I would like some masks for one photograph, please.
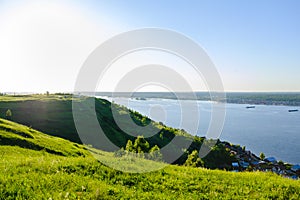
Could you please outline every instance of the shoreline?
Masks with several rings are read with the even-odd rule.
[[[294,107],[300,107],[300,103],[296,105],[292,104],[288,103],[290,102],[282,103],[274,103],[276,102],[270,103],[265,102],[259,103],[250,102],[245,101],[241,102],[225,101],[227,102],[221,101],[215,101],[203,99],[196,99],[198,100],[191,99],[185,98],[187,99],[180,99],[178,100],[185,101],[195,101],[211,103],[219,103],[232,104],[243,105],[247,105],[260,106],[258,105],[267,106],[283,106],[296,108]],[[118,96],[114,97],[108,96],[101,96],[95,95],[96,98],[110,98],[108,99],[115,98],[119,98],[130,99],[139,101],[156,100],[173,100],[175,101],[179,99],[171,98],[152,97],[141,99],[137,99],[137,97],[128,97]]]

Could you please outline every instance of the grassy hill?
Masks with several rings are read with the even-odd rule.
[[[12,116],[10,120],[20,123],[41,131],[50,135],[57,136],[67,139],[74,142],[80,143],[80,139],[76,133],[75,125],[74,124],[72,114],[72,96],[66,96],[53,95],[49,96],[43,95],[21,95],[17,96],[0,96],[0,117],[5,118],[6,109],[10,109],[12,112]]]
[[[183,164],[187,158],[187,153],[183,153],[183,148],[178,143],[192,143],[187,150],[191,152],[194,150],[199,150],[205,138],[194,137],[182,130],[172,128],[153,121],[137,112],[129,110],[125,107],[114,104],[106,100],[86,97],[75,98],[70,95],[21,95],[17,96],[4,96],[0,97],[0,117],[5,118],[5,113],[9,108],[12,112],[11,120],[31,127],[50,135],[60,137],[78,143],[82,142],[83,137],[80,138],[75,127],[72,111],[72,100],[81,108],[80,116],[84,122],[82,125],[86,130],[84,138],[94,138],[96,128],[93,124],[89,124],[90,118],[93,117],[93,112],[96,112],[97,119],[107,137],[112,142],[119,147],[125,147],[128,140],[134,140],[139,135],[144,135],[151,146],[157,145],[161,148],[170,144],[170,148],[162,152],[165,161],[177,164]],[[203,159],[206,167],[211,168],[229,168],[234,159],[226,149],[220,143],[218,148],[214,148],[209,155]],[[148,124],[153,132],[157,131],[157,134],[151,136],[142,129],[138,129],[122,120],[128,113],[137,125],[142,127]],[[83,141],[83,143],[91,145],[96,148],[107,151],[115,151],[111,147],[103,143],[99,145],[98,139]],[[111,109],[113,108],[118,111],[117,116],[126,128],[126,132],[120,129],[115,121]],[[182,156],[174,162],[171,158],[175,151]],[[179,136],[177,145],[171,142],[175,135]],[[94,106],[95,110],[92,109]]]
[[[0,144],[8,146],[16,146],[29,149],[42,151],[57,155],[64,156],[85,156],[90,155],[86,149],[83,145],[77,144],[61,138],[51,136],[40,132],[26,126],[15,123],[4,119],[0,119]]]
[[[81,106],[82,111],[81,115],[83,120],[88,119],[92,116],[92,112],[91,107],[94,106],[99,122],[107,135],[113,142],[119,146],[125,146],[128,139],[132,139],[135,137],[130,136],[122,131],[115,122],[110,108],[114,107],[119,110],[119,115],[121,119],[124,114],[130,113],[130,114],[137,124],[142,126],[151,123],[151,120],[139,114],[139,113],[130,111],[124,107],[120,107],[116,104],[112,104],[107,100],[84,97],[80,98],[73,98],[72,95],[66,95],[62,96],[58,95],[52,95],[48,96],[42,95],[27,95],[21,96],[6,96],[0,97],[0,117],[4,119],[7,108],[11,110],[13,114],[10,120],[21,123],[41,131],[50,135],[57,136],[67,139],[74,142],[80,143],[81,141],[78,135],[74,122],[72,111],[72,100]],[[127,125],[128,132],[132,132],[132,135],[141,135],[143,133]],[[178,130],[175,134],[185,134]],[[167,137],[172,138],[169,132]],[[91,127],[90,133],[94,131]],[[187,133],[185,136],[189,136]]]
[[[210,170],[202,168],[193,168],[170,165],[161,170],[149,173],[135,174],[126,173],[109,168],[92,157],[84,147],[63,139],[47,135],[28,127],[5,120],[0,118],[0,199],[116,199],[300,199],[300,181],[286,179],[272,173],[250,172],[236,173],[217,170]],[[159,165],[164,164],[138,158],[116,158],[113,153],[94,149],[95,153],[111,162],[126,162],[126,167],[143,167],[143,165]],[[141,166],[136,166],[137,160],[143,161]]]

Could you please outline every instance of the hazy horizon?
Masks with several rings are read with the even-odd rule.
[[[64,93],[69,94],[76,93],[73,91],[53,91],[51,92],[46,90],[43,92],[34,92],[22,91],[18,92],[10,91],[1,91],[0,93],[4,94],[8,94],[10,95],[15,93],[16,94],[46,94],[46,92],[50,92],[50,94]],[[224,91],[224,93],[276,93],[280,94],[289,93],[300,93],[300,91]],[[173,92],[184,93],[213,93],[213,91],[175,91]],[[173,93],[170,91],[139,91],[137,92],[132,92],[135,93]],[[108,91],[93,91],[89,93],[93,93],[133,93],[131,92],[127,91],[122,92]]]

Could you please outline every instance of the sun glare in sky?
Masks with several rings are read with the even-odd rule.
[[[96,22],[89,18],[87,11],[64,1],[50,1],[44,2],[35,1],[16,5],[7,5],[7,9],[1,11],[0,32],[0,53],[1,57],[0,62],[2,77],[0,81],[0,91],[8,91],[45,92],[46,90],[53,91],[70,91],[73,89],[75,80],[80,67],[91,51],[112,34],[116,34],[118,28],[114,21],[107,19],[105,15]]]
[[[104,41],[117,34],[134,29],[148,27],[154,27],[170,29],[186,35],[195,41],[206,50],[219,71],[226,91],[300,91],[300,53],[300,16],[299,11],[300,5],[299,1],[275,2],[270,1],[248,3],[237,1],[165,1],[156,3],[145,1],[57,1],[37,1],[28,1],[0,1],[0,63],[1,69],[0,92],[72,92],[80,68],[91,52]],[[132,68],[142,64],[164,64],[170,66],[186,77],[194,90],[207,90],[205,83],[194,75],[187,64],[171,55],[159,54],[152,52],[131,54],[121,59],[112,66],[99,82],[98,90],[105,91],[112,91],[120,78],[128,73]],[[157,86],[146,86],[147,90],[158,90]]]

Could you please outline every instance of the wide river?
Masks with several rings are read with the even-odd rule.
[[[249,150],[258,155],[262,152],[268,157],[273,156],[278,160],[282,160],[293,164],[300,163],[300,112],[287,112],[291,109],[300,109],[297,107],[282,106],[262,105],[255,105],[255,108],[246,108],[247,104],[226,104],[226,113],[225,122],[219,139],[235,144],[239,144]],[[181,124],[181,120],[182,112],[180,104],[177,100],[163,99],[153,99],[141,100],[121,98],[113,99],[116,103],[124,105],[147,116],[156,121],[161,121],[165,124],[172,127],[183,129],[191,133],[201,136],[205,136],[211,119],[211,110],[212,102],[204,101],[196,101],[197,105],[199,118],[190,115],[188,119],[189,123]],[[195,124],[198,124],[198,129],[196,132],[191,130]],[[185,104],[195,104],[195,101],[185,101]],[[188,106],[184,109],[196,109]],[[196,113],[191,110],[190,113]],[[104,98],[110,100],[112,98]],[[199,124],[197,119],[200,119]]]

